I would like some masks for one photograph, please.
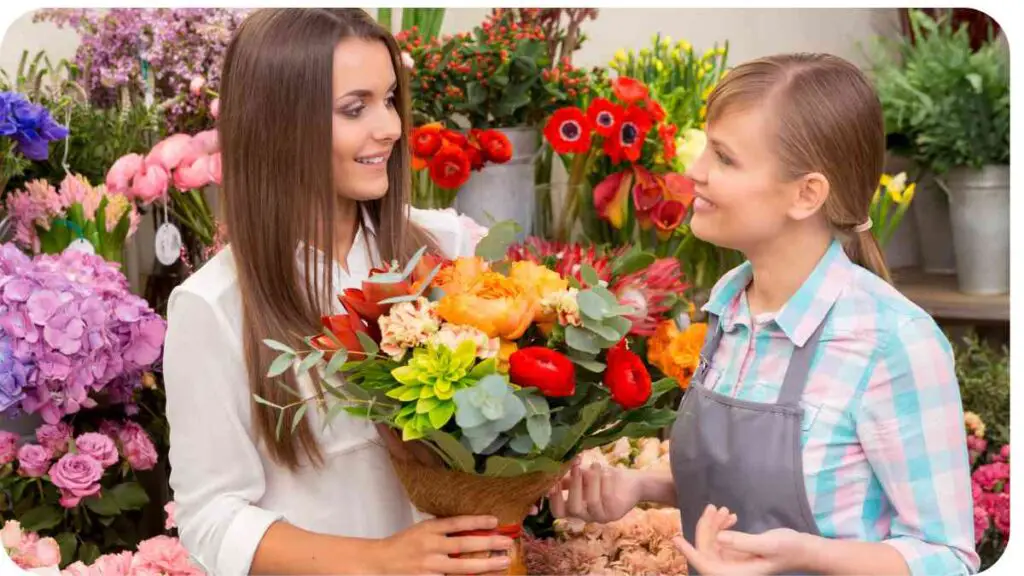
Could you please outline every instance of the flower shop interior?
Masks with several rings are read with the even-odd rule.
[[[887,136],[886,166],[871,205],[870,231],[883,249],[896,289],[937,320],[953,347],[972,473],[976,545],[985,569],[1001,556],[1009,536],[1009,48],[996,20],[971,9],[603,9],[377,8],[366,11],[396,36],[411,94],[411,121],[405,141],[412,159],[411,203],[421,209],[455,212],[478,223],[481,249],[500,259],[538,264],[581,291],[578,307],[548,297],[540,306],[571,326],[562,333],[582,369],[600,366],[588,352],[608,349],[608,370],[616,359],[605,341],[626,339],[654,383],[654,397],[614,396],[619,406],[646,410],[631,423],[572,446],[586,465],[668,470],[670,424],[698,366],[707,326],[703,305],[715,283],[744,257],[696,238],[688,224],[695,193],[685,173],[706,147],[706,99],[733,65],[782,52],[827,52],[849,60],[865,71],[881,98]],[[221,66],[230,38],[251,11],[225,8],[39,9],[14,20],[0,41],[0,520],[4,552],[20,567],[46,574],[205,574],[204,567],[179,543],[174,523],[162,363],[168,299],[172,291],[231,242],[220,211],[221,162],[217,131]],[[643,504],[618,521],[604,525],[553,519],[546,505],[523,523],[522,574],[686,574],[686,561],[671,541],[681,530],[678,509]],[[470,446],[446,448],[449,467],[463,453],[470,459],[511,429],[482,409],[462,409],[460,393],[431,404],[429,415],[398,412],[406,440],[439,432],[439,421],[458,421]],[[544,448],[559,425],[542,396],[508,395],[500,385],[486,401],[525,403],[523,434],[510,440]],[[325,365],[329,374],[351,368],[321,349],[305,358],[283,343],[269,342],[280,354],[270,373]],[[621,113],[636,101],[632,138],[602,120]],[[397,401],[422,396],[395,371]],[[495,383],[493,363],[474,376],[484,388]],[[357,332],[352,346],[390,351]],[[410,303],[420,286],[394,300],[396,308]],[[435,370],[414,358],[407,370]],[[463,348],[452,343],[451,362]]]

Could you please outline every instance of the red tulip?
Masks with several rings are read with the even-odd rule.
[[[509,375],[511,382],[524,387],[530,387],[539,389],[543,395],[550,397],[565,397],[574,395],[576,381],[574,364],[568,357],[550,348],[535,346],[520,349],[513,353],[509,360]]]
[[[604,384],[610,392],[613,400],[626,410],[635,409],[645,404],[652,394],[652,385],[651,378],[641,358],[636,354],[626,348],[624,340],[606,352],[606,368],[603,379]]]

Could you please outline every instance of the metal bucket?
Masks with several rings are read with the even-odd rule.
[[[468,181],[459,190],[455,204],[456,209],[485,226],[507,220],[515,220],[522,228],[521,237],[531,234],[536,210],[535,183],[535,166],[539,144],[539,134],[536,128],[507,128],[499,130],[508,137],[512,145],[513,158],[505,164],[490,164],[478,172],[474,172]]]
[[[968,168],[955,168],[942,178],[935,178],[940,187],[944,189],[949,198],[952,233],[956,257],[959,289],[965,293],[984,295],[1003,294],[1009,292],[1010,250],[1010,174],[1008,165],[988,165],[979,170]]]
[[[958,268],[952,238],[949,201],[932,175],[928,173],[917,183],[917,189],[909,211],[913,214],[918,232],[922,268],[928,273],[954,274]]]

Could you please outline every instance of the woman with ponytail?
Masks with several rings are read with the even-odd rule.
[[[689,561],[691,574],[963,574],[976,572],[980,562],[974,546],[972,496],[962,408],[950,344],[932,318],[892,287],[881,251],[870,231],[869,207],[883,168],[885,145],[882,109],[876,93],[856,66],[830,55],[794,54],[757,59],[731,70],[710,95],[707,112],[708,147],[689,170],[697,192],[691,226],[696,237],[745,253],[748,261],[722,277],[704,307],[710,324],[699,368],[680,407],[671,442],[671,474],[602,468],[574,469],[550,496],[553,513],[604,522],[619,518],[640,501],[655,501],[681,509],[684,536],[676,542]]]

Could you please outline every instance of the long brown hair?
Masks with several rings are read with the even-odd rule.
[[[410,184],[408,148],[409,94],[399,48],[390,33],[379,26],[362,9],[266,9],[254,11],[238,28],[228,47],[223,65],[219,127],[222,156],[224,214],[241,290],[245,357],[251,391],[280,406],[296,400],[265,376],[274,353],[261,343],[266,337],[302,347],[302,337],[320,332],[320,318],[329,311],[334,290],[332,272],[338,209],[342,206],[332,179],[332,88],[334,51],[340,41],[353,37],[381,42],[388,48],[396,76],[395,103],[404,131],[388,162],[389,191],[383,198],[361,204],[374,228],[372,240],[382,261],[403,260],[424,243],[434,244],[419,229],[409,226],[407,209]],[[278,410],[252,402],[255,430],[274,460],[295,471],[300,462],[300,447],[314,465],[322,464],[322,452],[305,419],[293,435],[285,431],[276,439]],[[295,390],[295,377],[288,371],[286,381]],[[299,247],[306,247],[301,270]],[[290,427],[292,413],[284,415]]]
[[[820,172],[829,180],[830,192],[823,209],[829,224],[842,240],[844,248],[851,259],[890,282],[890,276],[881,250],[870,230],[858,232],[854,229],[869,219],[871,201],[884,168],[885,136],[882,106],[876,92],[862,72],[851,63],[833,55],[800,53],[770,56],[744,63],[729,71],[712,92],[707,103],[707,119],[712,122],[730,109],[766,103],[777,128],[777,153],[785,176],[794,179],[813,172]]]

